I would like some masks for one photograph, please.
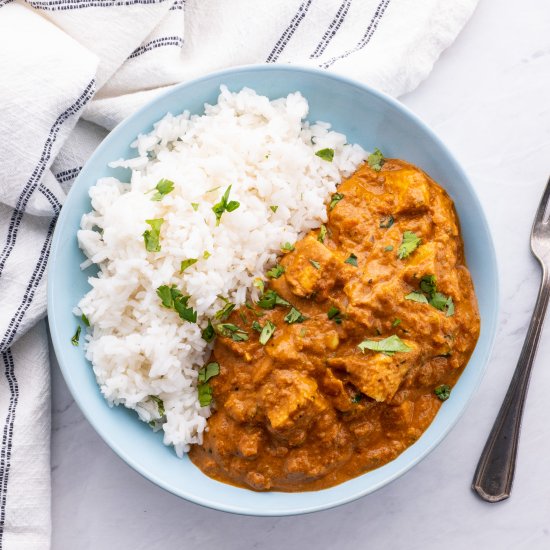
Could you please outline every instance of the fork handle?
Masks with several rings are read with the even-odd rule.
[[[550,294],[550,282],[547,270],[543,266],[543,276],[537,299],[523,347],[512,379],[505,398],[494,424],[478,463],[472,484],[472,488],[483,499],[489,502],[497,502],[507,499],[510,495],[513,482],[522,416],[533,362],[536,353]]]

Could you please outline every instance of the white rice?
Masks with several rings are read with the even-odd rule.
[[[139,136],[134,144],[140,156],[111,164],[132,169],[131,184],[112,178],[102,178],[90,189],[93,211],[83,216],[78,237],[79,245],[89,259],[82,267],[99,263],[99,276],[88,278],[92,289],[82,298],[75,313],[83,312],[92,324],[86,337],[86,350],[102,392],[109,403],[135,409],[142,420],[164,430],[164,444],[174,446],[178,457],[189,450],[190,444],[201,443],[210,408],[199,405],[196,387],[197,373],[207,360],[212,347],[201,338],[201,330],[224,304],[219,295],[238,305],[244,304],[254,279],[261,276],[275,261],[282,242],[294,242],[326,220],[326,204],[342,177],[350,175],[367,156],[360,146],[347,144],[345,135],[331,131],[329,123],[319,122],[310,126],[305,120],[309,104],[299,92],[272,101],[248,88],[233,94],[222,86],[217,105],[205,105],[205,115],[166,115],[149,134]],[[189,303],[198,313],[197,325],[180,319],[177,313],[162,306],[155,290],[160,286],[173,284],[190,297]],[[163,217],[160,252],[146,252],[143,231],[150,229],[145,220]],[[238,210],[224,213],[218,228],[212,207],[231,184],[230,200],[240,201]],[[173,181],[176,188],[159,202],[152,201],[150,192],[163,177]],[[325,148],[335,149],[333,162],[324,161],[314,153]],[[200,259],[180,275],[180,261],[191,258]],[[156,402],[149,396],[157,396],[164,402],[165,416],[161,418]],[[196,212],[190,203],[199,203]]]

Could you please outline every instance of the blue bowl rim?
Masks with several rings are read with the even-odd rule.
[[[81,403],[77,389],[64,373],[68,366],[64,364],[62,351],[64,343],[56,331],[50,313],[55,311],[53,285],[49,284],[49,276],[53,270],[57,249],[66,215],[66,210],[62,208],[53,236],[48,267],[48,279],[47,300],[48,320],[53,347],[62,373],[71,394],[84,416],[107,445],[125,462],[146,479],[173,494],[199,505],[216,510],[242,515],[265,516],[271,517],[307,514],[336,507],[351,502],[376,491],[405,474],[434,450],[444,439],[462,416],[478,388],[485,373],[494,346],[500,303],[500,290],[498,266],[493,238],[481,203],[473,186],[464,170],[446,145],[421,118],[400,102],[385,93],[357,80],[324,70],[306,66],[291,64],[251,64],[237,66],[209,73],[201,77],[178,84],[159,94],[118,124],[105,138],[86,162],[85,166],[94,162],[96,157],[117,138],[117,133],[148,110],[152,104],[162,101],[167,97],[181,90],[214,77],[218,78],[238,72],[275,71],[307,72],[338,81],[372,95],[393,107],[403,115],[409,118],[445,152],[453,168],[469,188],[473,201],[481,214],[480,222],[488,238],[490,249],[485,251],[487,262],[491,267],[495,277],[491,301],[494,305],[494,313],[486,329],[489,339],[486,355],[470,393],[463,401],[458,412],[442,431],[424,451],[396,472],[366,489],[358,490],[329,503],[284,509],[255,508],[243,507],[236,504],[222,504],[183,490],[177,490],[137,464],[104,430],[103,426],[99,425]],[[67,198],[75,186],[79,185],[80,176],[76,177]]]

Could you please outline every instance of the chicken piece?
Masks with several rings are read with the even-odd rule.
[[[353,404],[348,394],[345,389],[342,381],[336,377],[331,369],[326,369],[323,379],[321,381],[322,387],[335,409],[345,412],[350,410],[353,408]]]
[[[327,359],[327,364],[333,368],[345,370],[349,376],[350,382],[356,386],[360,391],[378,402],[387,401],[393,397],[410,369],[419,355],[419,350],[416,345],[410,342],[405,343],[413,349],[407,353],[396,353],[391,356],[381,353],[367,351],[364,355],[352,355]]]
[[[324,288],[329,288],[333,286],[334,282],[329,272],[330,268],[333,264],[333,253],[313,236],[309,235],[297,243],[295,252],[287,256],[288,260],[285,262],[286,274],[286,279],[292,292],[297,296],[306,297],[310,296],[315,292]]]
[[[317,384],[315,380],[296,371],[286,370],[275,370],[261,389],[260,400],[265,414],[269,422],[268,429],[280,437],[294,444],[296,436],[302,440],[302,436],[321,411],[326,408],[327,404],[319,392]]]
[[[430,200],[429,182],[426,176],[422,171],[412,168],[403,168],[399,170],[384,171],[386,189],[394,194],[395,200],[394,212],[397,214],[406,213],[408,214],[424,212],[429,208]]]

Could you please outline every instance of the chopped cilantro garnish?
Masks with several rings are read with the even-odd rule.
[[[345,261],[344,263],[350,264],[351,265],[358,268],[357,257],[356,255],[352,253]]]
[[[332,162],[334,157],[334,149],[330,148],[326,148],[320,150],[315,153],[315,155],[328,162]]]
[[[215,313],[215,318],[223,321],[223,320],[227,319],[235,307],[235,305],[225,298],[224,299],[222,296],[218,296],[225,301],[225,304],[223,308],[219,310]]]
[[[393,251],[394,248],[393,245],[389,245],[384,248],[384,251]]]
[[[178,314],[181,319],[192,323],[196,323],[197,319],[197,312],[192,307],[188,307],[188,301],[191,296],[180,296],[178,299],[174,300],[174,308]]]
[[[221,218],[224,212],[231,212],[237,209],[241,204],[237,201],[229,201],[229,195],[232,185],[230,185],[226,190],[222,197],[220,201],[212,207],[212,211],[215,213],[216,219],[216,226],[219,226]]]
[[[87,317],[83,312],[81,316],[82,322],[83,322],[85,326],[90,327],[90,323]]]
[[[340,193],[335,193],[331,196],[331,200],[329,204],[329,211],[332,211],[337,204],[344,198],[344,195]]]
[[[243,311],[239,311],[239,315],[244,325],[245,324],[249,321],[248,320],[244,312]]]
[[[276,327],[272,322],[268,320],[265,324],[261,332],[259,339],[260,344],[265,345],[269,340],[272,336],[275,331]]]
[[[277,211],[278,207],[277,205],[271,205],[270,208],[274,213]]]
[[[422,292],[418,291],[414,291],[405,296],[405,299],[408,300],[420,303],[428,303],[428,299],[426,297]]]
[[[209,258],[211,255],[211,253],[207,251],[205,251],[204,250],[203,257],[205,260]]]
[[[455,311],[454,303],[451,296],[447,296],[437,291],[436,279],[434,275],[426,275],[421,278],[420,285],[420,291],[415,291],[404,297],[406,299],[423,303],[428,303],[433,307],[441,311],[445,311],[446,316],[452,316]]]
[[[367,161],[370,167],[377,172],[381,170],[382,167],[385,162],[385,158],[379,149],[375,148],[373,153],[368,156]]]
[[[197,211],[199,206],[199,203],[193,203],[192,201],[191,205],[194,211]]]
[[[156,193],[152,196],[151,201],[161,201],[164,196],[173,191],[174,187],[174,182],[166,179],[161,179],[157,184],[155,188],[149,192],[156,191]]]
[[[362,399],[362,394],[358,393],[359,394],[355,394],[351,399],[351,402],[354,403],[359,403]]]
[[[307,333],[307,329],[304,327],[303,329],[302,327],[299,334],[301,338],[305,337]]]
[[[436,292],[436,280],[434,275],[426,275],[421,278],[420,283],[420,288],[425,294],[431,295]]]
[[[262,331],[262,327],[259,322],[255,320],[250,327],[254,330],[261,333]]]
[[[208,320],[207,328],[206,326],[202,331],[201,335],[204,340],[209,343],[212,341],[215,336],[215,333],[214,328],[210,320]]]
[[[78,325],[78,326],[75,333],[71,339],[71,342],[73,346],[78,346],[79,344],[79,338],[82,330],[80,325]]]
[[[286,306],[290,306],[291,304],[278,295],[278,293],[273,290],[269,290],[264,292],[256,304],[264,309],[273,309],[277,305]]]
[[[323,244],[327,234],[327,229],[325,225],[321,225],[318,237],[317,236],[317,240]]]
[[[255,278],[253,282],[253,286],[257,288],[259,291],[259,292],[263,293],[265,288],[265,285],[263,280],[259,278]]]
[[[198,259],[194,258],[190,258],[182,261],[180,267],[180,273],[183,273],[187,268],[196,263],[197,263]]]
[[[392,327],[397,327],[402,321],[401,319],[397,318],[392,322]]]
[[[318,270],[320,269],[320,265],[317,261],[309,259],[309,261],[314,268]]]
[[[358,345],[359,349],[364,352],[367,349],[378,352],[384,353],[388,355],[392,355],[397,352],[409,352],[413,349],[408,346],[396,335],[391,336],[381,340],[365,340]]]
[[[214,329],[219,335],[231,338],[232,340],[237,342],[244,341],[248,341],[248,333],[237,326],[233,324],[229,323],[221,323],[214,326]]]
[[[448,399],[450,395],[451,391],[451,387],[447,384],[443,384],[435,388],[434,391],[435,395],[442,401],[444,401]]]
[[[285,252],[291,252],[295,250],[295,246],[292,244],[288,242],[281,244],[281,250]]]
[[[144,231],[143,236],[145,244],[146,250],[150,252],[158,252],[161,250],[160,241],[160,229],[164,221],[163,217],[158,219],[145,220],[146,223],[150,225],[151,229]]]
[[[165,415],[165,409],[163,400],[158,397],[159,396],[150,395],[149,397],[152,401],[156,403],[158,411],[159,416],[162,417]]]
[[[284,317],[284,321],[289,324],[297,323],[301,323],[307,319],[300,313],[300,311],[293,307],[292,307],[288,314]]]
[[[387,229],[391,227],[394,223],[394,218],[391,214],[381,219],[379,226],[381,228],[385,228]]]
[[[277,279],[285,272],[285,268],[279,264],[277,264],[272,268],[266,272],[266,275],[271,278]]]
[[[331,306],[328,311],[327,314],[328,319],[333,320],[334,320],[335,323],[340,324],[342,323],[341,312],[337,307],[333,306]]]
[[[212,401],[212,397],[213,393],[212,389],[208,383],[204,383],[199,385],[197,389],[198,389],[198,397],[201,408],[210,405]]]
[[[217,376],[220,372],[220,365],[216,362],[211,362],[206,365],[199,370],[198,377],[197,379],[199,383],[204,383],[209,381],[212,377]]]
[[[170,287],[163,285],[157,288],[157,294],[161,300],[163,306],[170,309],[173,309],[177,312],[181,319],[190,322],[195,323],[197,319],[197,312],[192,307],[188,307],[188,301],[191,296],[183,296],[181,292],[173,285]]]
[[[409,231],[405,231],[403,234],[402,241],[397,253],[397,257],[400,259],[403,259],[407,257],[419,246],[421,242],[421,238],[417,236],[414,232]]]

